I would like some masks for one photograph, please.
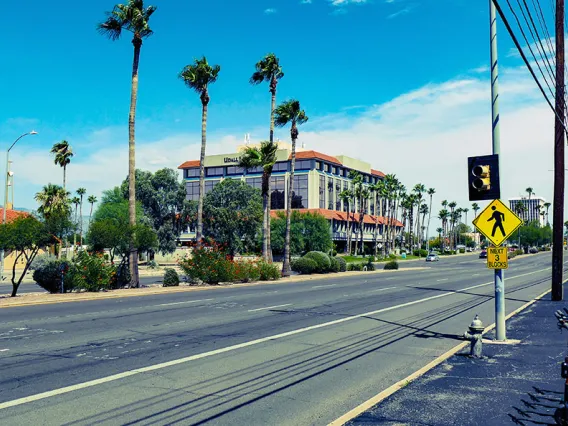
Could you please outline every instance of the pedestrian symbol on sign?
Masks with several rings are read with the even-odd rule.
[[[491,208],[493,212],[492,216],[488,219],[488,222],[493,220],[495,221],[492,232],[492,237],[496,236],[495,235],[496,230],[499,228],[504,238],[506,235],[503,225],[503,223],[505,219],[505,215],[501,212],[496,209],[496,206],[492,206]]]

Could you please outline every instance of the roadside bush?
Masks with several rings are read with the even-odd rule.
[[[386,263],[383,269],[386,270],[397,270],[399,269],[399,265],[397,261],[391,261]]]
[[[311,259],[315,261],[317,266],[314,272],[319,273],[326,273],[330,271],[331,263],[330,257],[326,253],[315,251],[311,251],[302,257]]]
[[[155,260],[151,260],[147,262],[147,268],[150,269],[157,269],[159,265],[158,264]]]
[[[333,257],[337,256],[337,252],[334,248],[331,252],[331,256]]]
[[[524,253],[525,252],[521,249],[516,249],[514,253],[517,255],[523,255]]]
[[[465,249],[464,248],[460,248],[459,251],[460,254],[464,254],[465,253]]]
[[[339,263],[339,272],[346,272],[347,270],[347,262],[341,257],[335,257],[337,258],[333,258]]]
[[[167,268],[163,271],[165,271],[163,281],[163,287],[168,287],[179,286],[180,281],[179,278],[178,274],[176,270],[172,268]]]
[[[340,264],[336,257],[333,257],[329,260],[331,260],[330,272],[336,273],[340,271]]]
[[[365,266],[366,266],[368,272],[369,271],[375,271],[375,266],[372,260],[370,260],[374,258],[370,257],[369,256],[368,261]]]
[[[426,257],[428,255],[428,251],[423,249],[418,250],[416,249],[414,250],[413,251],[413,255],[417,257]]]
[[[281,272],[277,265],[263,261],[259,261],[258,264],[258,269],[261,281],[265,281],[278,280],[281,276]]]
[[[234,264],[228,255],[226,255],[220,246],[215,243],[210,246],[202,245],[200,248],[194,247],[191,257],[182,258],[179,262],[179,266],[192,281],[199,281],[209,284],[218,284],[221,282],[231,282],[234,278]]]
[[[31,264],[29,269],[32,270],[36,270],[41,268],[45,266],[51,262],[57,261],[56,257],[48,253],[43,253],[38,255],[37,255]]]
[[[291,266],[293,271],[302,274],[306,275],[314,273],[318,267],[317,263],[312,258],[302,257],[293,262]]]
[[[51,260],[35,268],[33,275],[33,280],[41,287],[52,294],[61,292],[61,267],[63,266],[65,275],[64,284],[64,291],[66,292],[71,291],[74,287],[72,277],[68,272],[75,267],[71,262],[64,260]]]
[[[507,257],[509,258],[507,259],[511,259],[515,257],[516,257],[516,253],[514,252],[508,252]]]
[[[256,262],[246,261],[239,261],[235,262],[234,273],[234,280],[240,282],[246,283],[249,282],[258,281],[261,277],[260,269]]]
[[[546,246],[548,247],[545,247],[545,251],[551,251],[551,247],[550,246]]]
[[[349,263],[348,266],[347,270],[350,271],[363,271],[363,263]]]
[[[395,258],[397,258],[395,254],[389,254],[388,257],[388,259],[395,260],[397,259]]]
[[[95,292],[103,290],[107,290],[111,288],[116,275],[116,268],[112,265],[106,262],[103,254],[99,253],[90,254],[86,251],[80,251],[76,257],[75,268],[71,268],[68,274],[72,280],[74,288],[79,289],[83,289],[90,292]]]

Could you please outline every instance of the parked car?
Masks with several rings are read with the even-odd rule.
[[[480,259],[483,258],[487,258],[487,252],[486,250],[482,250],[480,253],[479,257]]]
[[[529,249],[529,253],[534,254],[538,253],[539,252],[537,248],[536,247],[532,247]]]
[[[428,254],[425,260],[426,262],[430,262],[439,261],[439,259],[438,255],[434,253],[429,253],[431,254]]]

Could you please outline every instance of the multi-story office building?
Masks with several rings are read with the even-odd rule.
[[[299,148],[296,154],[295,170],[293,180],[292,209],[319,213],[329,220],[333,239],[339,247],[345,244],[347,237],[347,211],[351,209],[352,234],[354,238],[358,234],[359,210],[357,203],[344,203],[338,195],[344,190],[353,189],[352,180],[349,175],[352,170],[362,174],[364,185],[369,186],[384,178],[384,174],[377,170],[372,169],[370,164],[344,155],[332,156],[311,150]],[[246,170],[238,166],[240,153],[205,156],[205,193],[211,191],[215,185],[224,179],[239,179],[256,188],[261,189],[262,167]],[[277,152],[277,159],[271,178],[271,209],[273,215],[286,208],[290,167],[291,147],[279,141],[279,148]],[[378,241],[382,242],[385,202],[373,193],[367,204],[367,209],[363,217],[364,225],[364,241],[371,245],[375,240],[375,231],[378,223]],[[187,198],[191,200],[197,200],[199,196],[199,161],[187,161],[179,166],[186,182]],[[182,235],[182,242],[194,238],[194,232]],[[402,228],[402,223],[397,221],[395,227],[398,233]]]
[[[542,226],[546,226],[546,210],[545,206],[546,200],[541,197],[531,196],[531,198],[523,197],[509,199],[509,207],[514,212],[526,223],[533,221],[537,221]]]

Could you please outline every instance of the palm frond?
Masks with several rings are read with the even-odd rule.
[[[279,64],[279,60],[274,53],[268,53],[265,57],[255,64],[255,71],[249,80],[250,84],[256,85],[261,83],[265,81],[269,82],[273,79],[278,80],[282,78],[284,74],[280,65]]]
[[[109,16],[106,21],[97,25],[97,29],[100,34],[107,36],[110,40],[114,41],[119,39],[122,31],[122,23],[118,19],[113,16]]]
[[[149,26],[149,19],[156,10],[156,6],[150,6],[144,8],[143,0],[129,0],[128,4],[117,4],[110,13],[107,13],[107,20],[97,26],[98,31],[112,40],[116,40],[120,37],[122,30],[126,30],[135,34],[135,37],[146,38],[154,33]]]
[[[205,56],[200,59],[196,59],[193,64],[185,66],[179,75],[179,78],[183,80],[186,85],[198,93],[201,93],[205,91],[209,85],[216,82],[221,68],[219,65],[210,66]]]
[[[246,147],[243,151],[239,159],[239,167],[243,167],[244,169],[249,170],[255,167],[261,166],[262,164],[261,159],[262,155],[260,151],[257,147]]]

